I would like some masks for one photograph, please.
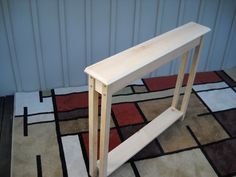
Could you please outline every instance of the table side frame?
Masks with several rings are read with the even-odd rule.
[[[113,85],[106,85],[89,75],[88,77],[89,89],[89,172],[91,177],[95,177],[99,174],[99,177],[107,177],[108,150],[109,139],[110,125],[110,118],[112,99],[112,94],[116,91],[119,86]],[[182,121],[186,114],[187,108],[189,101],[194,80],[195,77],[200,54],[203,42],[203,36],[199,36],[199,43],[195,47],[194,53],[190,70],[186,88],[184,94],[183,100],[180,109],[181,112],[183,112]],[[178,109],[179,98],[185,72],[187,60],[188,61],[189,49],[182,54],[181,64],[179,70],[172,102],[171,106]],[[100,137],[100,150],[99,154],[100,158],[99,163],[97,158],[98,154],[97,150],[98,144],[98,106],[99,94],[101,94],[101,114]]]

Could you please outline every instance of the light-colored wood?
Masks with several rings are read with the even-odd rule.
[[[85,71],[88,74],[92,76],[106,85],[113,85],[111,88],[112,93],[122,88],[133,81],[139,78],[152,71],[158,67],[169,62],[178,56],[192,48],[198,45],[200,41],[199,38],[210,30],[210,29],[204,26],[192,22],[187,24],[147,41],[120,53],[110,57],[86,68]]]
[[[182,86],[185,72],[186,64],[187,64],[187,60],[189,52],[190,51],[188,51],[184,53],[181,60],[181,64],[180,66],[178,75],[175,88],[174,94],[172,102],[172,106],[176,108],[177,108],[178,103],[180,94],[180,90]]]
[[[181,107],[181,111],[183,112],[183,116],[182,120],[184,119],[186,112],[190,97],[196,73],[199,60],[200,56],[200,54],[203,42],[203,37],[201,37],[201,41],[199,45],[197,46],[196,47],[194,53],[192,62],[189,75],[187,84],[184,95]]]
[[[90,175],[94,177],[97,175],[96,161],[97,157],[97,149],[98,103],[98,93],[102,94],[101,113],[100,142],[100,158],[97,162],[99,173],[99,177],[105,177],[110,174],[148,144],[177,120],[185,116],[198,63],[200,50],[202,46],[203,37],[210,29],[204,26],[192,22],[178,28],[127,50],[111,57],[86,68],[85,71],[90,77],[89,82],[89,133]],[[174,59],[183,53],[183,55],[176,84],[172,106],[147,125],[117,147],[108,154],[109,137],[110,127],[110,119],[112,94],[135,80],[139,78]],[[185,93],[181,107],[181,111],[177,109],[181,86],[182,86],[187,59],[189,50],[195,47],[195,51]]]
[[[102,95],[101,112],[101,119],[100,138],[100,161],[101,163],[99,165],[99,177],[103,177],[107,176],[107,165],[108,147],[109,141],[110,123],[111,104],[111,99],[112,97],[111,93],[109,91],[109,87],[108,87],[105,85],[103,85],[102,91]]]
[[[98,92],[95,91],[95,80],[90,75],[88,80],[89,86],[89,172],[91,177],[96,177],[98,171],[96,161],[97,163],[97,155],[98,139],[97,141],[98,133],[98,96],[99,96]]]
[[[157,68],[161,67],[161,66],[166,64],[173,60],[179,56],[183,53],[199,44],[200,40],[199,38],[198,38],[193,41],[187,44],[182,47],[175,50],[150,63],[141,67],[128,75],[122,79],[120,79],[115,82],[111,84],[110,88],[111,88],[112,93],[114,93],[118,91],[122,88],[126,86],[136,80],[139,79],[149,73],[153,71]],[[147,52],[147,56],[148,55],[152,52]]]
[[[103,85],[99,80],[95,80],[95,90],[101,94],[102,94]]]
[[[109,175],[123,164],[142,149],[148,144],[165,130],[176,121],[184,114],[173,107],[170,107],[140,130],[114,149],[108,154],[108,163],[107,174]],[[98,165],[100,162],[99,160]]]

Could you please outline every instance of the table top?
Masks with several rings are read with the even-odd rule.
[[[94,78],[106,85],[109,85],[115,82],[149,64],[153,62],[163,62],[164,58],[162,57],[177,49],[202,36],[211,30],[208,27],[192,22],[186,24],[175,29],[153,38],[147,41],[126,50],[117,54],[107,58],[86,68],[85,72]]]

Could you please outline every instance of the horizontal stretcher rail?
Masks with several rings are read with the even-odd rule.
[[[141,129],[121,144],[111,151],[108,155],[108,160],[107,175],[109,175],[132,157],[141,150],[158,136],[176,121],[183,115],[183,113],[173,107],[169,107],[169,108]],[[99,160],[98,163],[99,165]]]

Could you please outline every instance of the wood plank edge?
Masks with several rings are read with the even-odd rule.
[[[108,162],[107,175],[109,175],[119,168],[120,166],[126,162],[132,157],[136,154],[152,141],[156,138],[169,127],[175,122],[182,117],[183,113],[175,108],[173,107],[169,107],[169,108],[158,116],[145,126],[122,143],[110,152],[108,154]],[[139,149],[132,152],[131,155],[132,156],[123,156],[126,158],[123,158],[121,162],[115,165],[113,164],[112,168],[110,165],[112,164],[112,159],[115,155],[119,153],[120,149],[121,149],[122,152],[122,146],[125,146],[124,142],[126,143],[126,144],[131,142],[129,141],[133,139],[137,136],[147,136],[147,142],[145,139],[145,144]],[[174,114],[169,111],[174,111],[177,116],[161,131],[157,133],[157,135],[151,138],[148,136],[148,131],[147,134],[147,135],[143,135],[146,134],[145,132],[141,132],[146,129],[148,125],[150,127],[151,124],[155,124],[161,121],[163,121],[163,116],[165,116],[165,114]],[[99,167],[99,161],[98,159],[97,164]],[[161,120],[157,120],[158,119],[162,118]],[[124,155],[120,154],[121,157]],[[153,122],[155,120],[157,121]],[[143,143],[142,141],[141,145]],[[138,133],[140,134],[137,134]]]

